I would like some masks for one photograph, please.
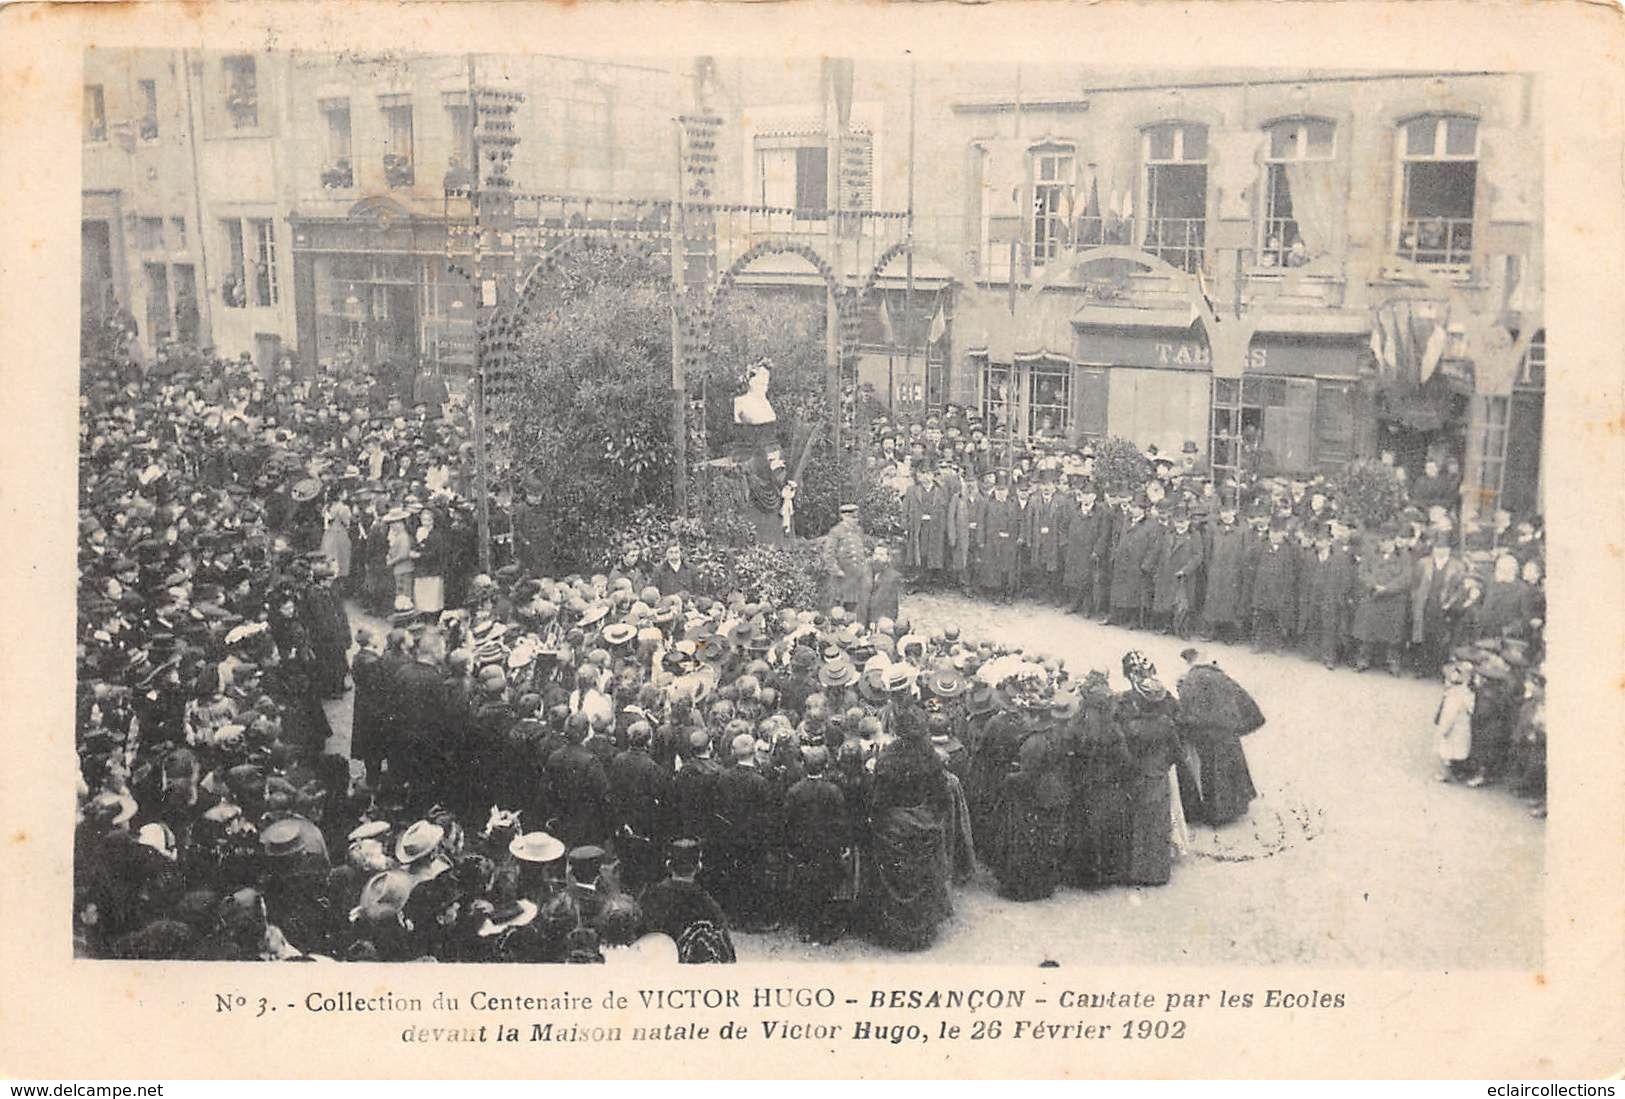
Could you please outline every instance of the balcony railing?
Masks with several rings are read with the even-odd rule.
[[[1473,228],[1473,218],[1410,218],[1401,221],[1396,253],[1400,258],[1419,264],[1432,266],[1466,268],[1471,262]]]
[[[1205,245],[1205,218],[1149,218],[1146,223],[1143,249],[1179,269],[1193,273],[1202,269]]]
[[[386,153],[383,158],[383,165],[386,184],[391,190],[413,186],[415,177],[412,158],[400,154]]]

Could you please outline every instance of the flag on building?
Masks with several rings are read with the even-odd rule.
[[[929,328],[927,347],[932,346],[939,342],[945,334],[946,324],[943,308],[939,300]]]
[[[886,295],[882,292],[878,313],[878,319],[883,335],[883,342],[888,345],[895,345],[897,341],[894,327],[889,309]]]

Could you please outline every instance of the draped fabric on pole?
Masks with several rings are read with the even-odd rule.
[[[1337,179],[1332,161],[1288,161],[1283,165],[1292,202],[1292,215],[1309,257],[1318,257],[1334,250],[1338,221],[1337,214],[1338,205],[1336,191]]]

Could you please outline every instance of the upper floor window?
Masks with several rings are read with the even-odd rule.
[[[1471,258],[1478,162],[1478,122],[1473,118],[1451,115],[1424,115],[1403,123],[1397,135],[1401,165],[1396,250],[1400,257],[1420,264],[1465,268]]]
[[[165,250],[164,229],[164,219],[160,217],[140,217],[137,221],[137,242],[139,250],[145,252],[158,252]]]
[[[384,142],[383,163],[386,185],[391,189],[411,187],[415,179],[414,162],[414,125],[412,104],[409,95],[389,95],[379,98],[384,124]]]
[[[1074,198],[1074,152],[1069,146],[1046,146],[1032,150],[1029,154],[1033,192],[1033,208],[1031,232],[1033,266],[1039,268],[1069,245],[1069,228]]]
[[[609,89],[593,81],[578,80],[567,88],[561,102],[559,147],[561,151],[563,186],[566,190],[595,191],[610,189],[613,183],[615,145],[612,130],[613,115]]]
[[[822,218],[829,207],[828,170],[828,144],[822,131],[790,134],[761,135],[756,138],[755,146],[760,203],[765,206],[793,208],[799,216]]]
[[[250,55],[238,55],[225,58],[222,63],[225,105],[232,129],[253,129],[259,125],[258,81],[256,59]]]
[[[1202,124],[1170,123],[1150,127],[1142,134],[1142,159],[1145,171],[1146,221],[1142,247],[1174,266],[1193,273],[1201,268],[1204,254],[1207,187],[1208,129]]]
[[[448,156],[448,169],[466,171],[471,161],[471,154],[473,139],[472,120],[467,91],[448,91],[442,93],[442,102],[450,135],[450,144]]]
[[[173,251],[185,252],[188,248],[186,225],[186,220],[183,216],[170,217],[169,227],[170,231],[169,243]]]
[[[1259,265],[1266,267],[1301,266],[1328,249],[1335,222],[1335,179],[1332,167],[1335,151],[1335,125],[1326,119],[1296,118],[1276,122],[1267,128],[1268,144],[1265,168],[1263,215],[1260,227]]]
[[[156,141],[159,136],[159,115],[156,80],[140,80],[138,83],[139,97],[142,113],[139,123],[139,136],[142,141]]]
[[[84,103],[83,134],[84,140],[98,142],[107,140],[107,127],[104,90],[102,85],[85,85],[84,90]]]
[[[346,98],[323,99],[319,104],[324,123],[325,137],[324,159],[321,180],[324,190],[349,189],[354,185],[351,115],[350,101]]]

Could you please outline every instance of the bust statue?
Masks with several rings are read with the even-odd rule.
[[[747,426],[759,426],[773,424],[776,420],[776,414],[767,396],[770,379],[770,369],[765,361],[751,368],[747,376],[747,388],[745,393],[734,399],[734,423]]]

